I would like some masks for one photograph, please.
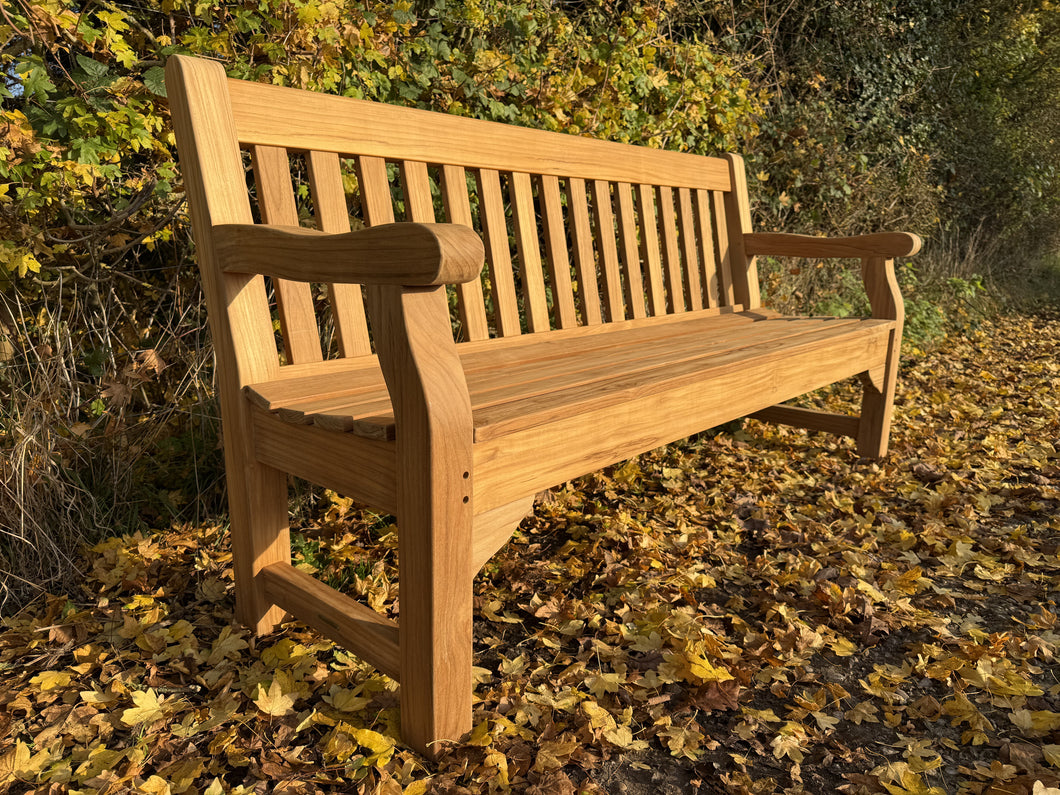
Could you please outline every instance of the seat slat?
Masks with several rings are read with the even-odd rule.
[[[275,279],[273,281],[286,359],[290,363],[313,362],[323,360],[310,283]],[[293,226],[300,225],[294,198],[292,178],[287,150],[279,147],[253,146],[251,152],[260,213],[263,223]]]
[[[683,280],[677,235],[677,226],[672,188],[660,185],[657,189],[659,220],[663,242],[663,256],[668,294],[668,311],[676,314],[686,311],[683,292]]]
[[[509,178],[509,190],[516,241],[525,298],[524,305],[528,328],[533,334],[550,330],[547,301],[537,231],[537,225],[532,183],[530,175],[522,172],[512,172]]]
[[[553,295],[555,322],[558,329],[574,328],[577,324],[577,316],[570,273],[570,262],[562,210],[559,180],[555,176],[545,175],[539,178],[542,217],[545,239],[549,272]]]
[[[442,168],[442,188],[443,204],[448,222],[474,228],[472,217],[465,168],[445,164]],[[469,283],[461,283],[456,286],[458,297],[458,308],[465,335],[468,340],[481,340],[489,338],[489,332],[485,309],[482,279]]]
[[[596,222],[595,226],[597,246],[600,258],[605,290],[604,296],[608,322],[626,319],[623,303],[623,293],[616,241],[615,221],[610,186],[607,182],[600,180],[593,180],[590,185],[593,206]]]
[[[709,205],[709,192],[704,190],[695,190],[695,211],[697,223],[697,239],[699,243],[703,277],[704,292],[708,307],[715,307],[720,306],[717,270]]]
[[[326,232],[342,233],[350,231],[349,217],[338,156],[334,153],[314,151],[307,156],[310,187],[318,228]],[[367,355],[371,353],[362,291],[360,285],[350,283],[328,284],[330,303],[334,321],[340,357],[352,357]]]
[[[684,265],[685,280],[690,310],[698,310],[703,308],[703,294],[696,240],[696,234],[690,190],[686,188],[679,188],[678,193],[680,232]]]
[[[499,336],[516,336],[521,333],[518,303],[514,282],[505,211],[499,173],[492,169],[478,169],[480,214],[493,297],[495,322]]]
[[[600,298],[585,181],[577,178],[567,179],[568,209],[570,216],[570,225],[578,284],[578,292],[585,325],[600,325],[602,321]]]
[[[642,257],[648,271],[648,286],[649,308],[651,316],[662,316],[667,314],[667,303],[663,278],[657,216],[655,210],[655,198],[652,186],[647,184],[639,184],[637,188],[637,208],[640,219],[641,245]]]
[[[619,210],[618,215],[619,234],[621,242],[622,265],[625,278],[628,312],[634,319],[646,317],[641,259],[638,241],[637,228],[631,185],[627,183],[619,183],[614,186]]]

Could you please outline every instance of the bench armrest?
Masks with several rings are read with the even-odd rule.
[[[223,224],[212,227],[213,239],[222,270],[228,273],[247,273],[306,282],[417,286],[432,286],[470,282],[478,278],[485,258],[482,241],[471,228],[454,224],[393,223],[342,233],[330,233],[300,227],[256,224]]]
[[[920,250],[921,240],[918,235],[902,232],[895,232],[831,238],[781,233],[749,233],[744,235],[744,245],[747,255],[762,255],[825,258],[890,258],[902,256],[912,256]]]

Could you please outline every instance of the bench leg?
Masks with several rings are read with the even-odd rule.
[[[904,320],[904,305],[895,275],[893,259],[868,257],[861,261],[862,275],[874,318],[895,320],[895,326],[890,335],[883,373],[864,374],[863,379],[863,400],[857,435],[857,451],[860,456],[870,458],[883,458],[887,453]]]
[[[892,332],[887,361],[881,377],[873,378],[867,373],[862,375],[863,391],[861,412],[857,428],[856,445],[858,455],[865,458],[881,458],[887,455],[898,368],[898,350],[900,341],[899,332]]]
[[[279,562],[290,563],[290,550],[287,476],[282,472],[257,463],[246,464],[246,455],[239,451],[233,456],[226,449],[226,465],[228,484],[237,619],[259,635],[269,634],[284,618],[286,613],[265,597],[264,580],[259,574],[267,566]]]
[[[427,499],[398,513],[400,588],[400,683],[402,735],[407,744],[431,758],[438,749],[431,744],[439,740],[456,740],[471,729],[472,689],[473,596],[470,557],[471,516],[462,506],[445,506],[445,499]]]
[[[369,290],[369,307],[381,366],[392,400],[396,419],[398,553],[400,593],[399,627],[402,736],[409,745],[430,757],[437,750],[434,741],[456,739],[471,729],[472,665],[472,631],[473,433],[471,407],[461,363],[453,341],[445,288],[405,289],[377,287]]]

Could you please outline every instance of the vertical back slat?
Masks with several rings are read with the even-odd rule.
[[[727,221],[724,194],[719,191],[712,191],[713,225],[717,254],[719,289],[722,305],[733,306],[735,302],[732,282],[728,225]]]
[[[600,302],[585,181],[578,178],[569,178],[567,184],[571,231],[582,312],[586,325],[599,325],[602,321]]]
[[[309,283],[275,279],[274,285],[287,363],[304,363],[322,360],[319,333]],[[252,146],[251,152],[259,205],[262,221],[267,224],[298,226],[299,220],[294,198],[289,158],[285,148],[267,146]]]
[[[509,188],[517,247],[525,298],[525,313],[529,330],[534,333],[550,330],[546,293],[539,247],[532,183],[529,173],[513,172],[510,176]]]
[[[652,316],[659,316],[666,313],[667,304],[661,265],[661,256],[654,193],[652,186],[640,183],[637,187],[637,207],[640,220],[641,243],[642,257],[647,268],[649,308]]]
[[[473,228],[473,223],[467,187],[466,173],[463,167],[447,165],[442,167],[442,191],[444,208],[448,222]],[[488,338],[489,333],[482,290],[482,283],[480,279],[473,282],[457,284],[457,288],[459,313],[465,336],[469,340],[480,340]]]
[[[570,263],[561,203],[560,185],[557,177],[543,174],[540,178],[540,189],[541,207],[549,272],[552,287],[555,321],[558,328],[569,328],[577,325],[577,319],[570,273]]]
[[[338,155],[330,152],[311,151],[308,155],[309,182],[318,228],[325,232],[344,233],[350,230],[349,218]],[[352,357],[371,354],[371,350],[366,321],[363,297],[360,285],[348,283],[328,284],[330,302],[334,320],[340,357]]]
[[[594,180],[591,184],[591,193],[596,219],[596,233],[597,245],[600,256],[605,288],[605,301],[609,321],[624,320],[625,316],[623,304],[623,294],[616,242],[615,221],[610,186],[606,181]]]
[[[493,297],[495,322],[500,336],[515,336],[521,333],[517,298],[514,281],[502,192],[498,171],[490,169],[479,169],[478,173],[480,210],[487,261],[489,266]]]
[[[697,239],[700,247],[700,257],[703,270],[703,277],[704,293],[709,307],[716,307],[720,305],[712,226],[709,205],[709,192],[704,190],[695,190],[695,206],[698,229]]]
[[[637,232],[637,226],[631,187],[629,183],[616,183],[615,190],[619,210],[618,215],[619,234],[621,241],[621,249],[627,294],[626,298],[629,311],[633,318],[642,318],[646,316],[643,282]]]
[[[401,161],[400,166],[401,180],[407,219],[419,223],[436,223],[433,201],[431,194],[429,174],[425,163],[416,161]]]
[[[374,226],[394,222],[393,202],[390,191],[386,162],[383,158],[363,156],[357,158],[358,173],[361,191],[361,201],[367,225]]]
[[[663,243],[663,254],[669,298],[669,312],[680,313],[685,311],[683,292],[683,283],[677,234],[677,226],[672,188],[665,186],[658,186],[657,191],[661,232]]]
[[[679,188],[678,193],[681,244],[683,252],[684,266],[689,307],[693,310],[703,309],[703,295],[698,256],[694,218],[692,210],[691,193],[688,188]]]

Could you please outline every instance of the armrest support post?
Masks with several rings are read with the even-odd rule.
[[[393,406],[396,424],[397,482],[396,487],[399,548],[400,608],[399,630],[402,731],[407,742],[420,749],[439,739],[457,739],[471,728],[473,591],[472,546],[473,514],[472,411],[467,385],[452,333],[445,287],[400,287],[375,285],[368,288],[369,312],[380,364]]]
[[[899,335],[904,321],[904,302],[897,282],[893,260],[880,257],[866,257],[861,260],[862,277],[874,318],[897,320]]]

